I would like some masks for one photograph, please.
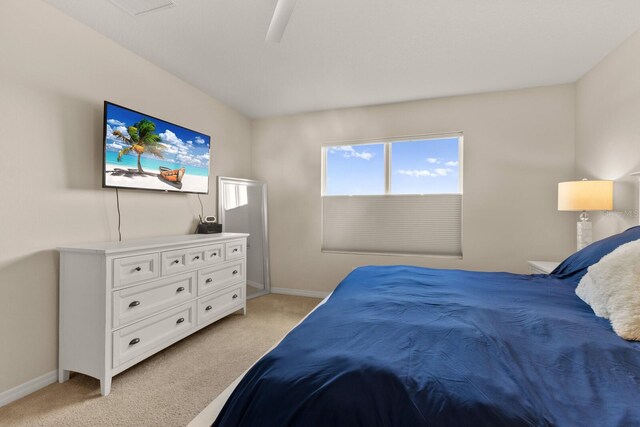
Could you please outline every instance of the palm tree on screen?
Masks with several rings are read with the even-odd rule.
[[[129,154],[133,150],[138,156],[137,161],[138,173],[145,174],[141,164],[141,157],[143,153],[147,152],[159,158],[163,158],[162,150],[165,148],[160,143],[161,139],[159,135],[155,133],[156,127],[155,123],[147,119],[143,119],[127,129],[128,136],[117,130],[113,131],[113,135],[121,139],[130,145],[119,151],[117,159],[120,163],[122,156]]]

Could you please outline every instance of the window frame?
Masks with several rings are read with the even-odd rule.
[[[464,136],[462,131],[449,132],[382,138],[345,141],[327,142],[322,144],[321,153],[321,197],[357,197],[411,195],[432,195],[436,194],[451,195],[463,195],[463,156]],[[458,174],[459,192],[449,193],[422,193],[400,194],[391,192],[392,186],[392,152],[391,145],[394,143],[409,142],[439,139],[445,139],[448,138],[458,138]],[[366,145],[372,145],[375,144],[384,144],[384,193],[380,194],[350,195],[326,195],[326,180],[327,176],[326,172],[328,151],[333,147]]]

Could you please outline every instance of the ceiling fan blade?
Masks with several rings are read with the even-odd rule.
[[[296,0],[278,0],[274,12],[266,37],[266,42],[279,43],[283,36],[285,30],[294,8]]]

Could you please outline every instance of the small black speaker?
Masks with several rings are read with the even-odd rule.
[[[200,234],[208,234],[221,233],[222,231],[222,224],[209,222],[203,222],[198,225],[197,229],[197,233]]]

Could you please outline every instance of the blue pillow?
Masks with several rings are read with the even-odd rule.
[[[596,263],[603,257],[614,250],[621,245],[636,240],[640,239],[640,226],[635,226],[623,232],[595,242],[570,256],[566,259],[555,269],[550,274],[562,279],[565,279],[577,285],[582,277],[587,273],[588,267]]]

